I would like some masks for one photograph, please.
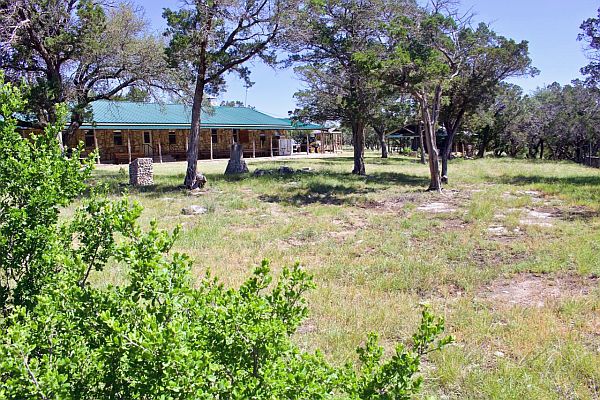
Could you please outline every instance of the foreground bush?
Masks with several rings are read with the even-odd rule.
[[[191,260],[183,254],[169,254],[178,231],[168,234],[152,224],[149,232],[142,232],[137,222],[142,209],[125,198],[112,203],[93,191],[71,220],[59,221],[59,209],[83,193],[91,165],[90,159],[80,161],[79,154],[67,161],[62,155],[55,138],[60,129],[52,126],[42,134],[24,140],[15,131],[15,121],[10,117],[22,107],[19,89],[2,83],[0,76],[0,182],[0,266],[2,316],[0,320],[0,399],[310,399],[329,398],[368,399],[405,399],[418,391],[423,381],[418,373],[422,356],[451,342],[449,337],[438,339],[444,328],[443,320],[434,318],[427,309],[423,310],[422,321],[408,348],[399,344],[391,358],[385,360],[375,335],[370,335],[364,346],[358,349],[360,364],[336,367],[328,363],[319,352],[310,355],[294,345],[290,338],[308,313],[303,294],[313,286],[311,279],[298,265],[285,269],[274,284],[266,260],[239,289],[227,289],[207,275],[195,288],[190,275]],[[124,286],[101,289],[88,284],[90,273],[104,269],[107,263],[127,265],[129,278]]]

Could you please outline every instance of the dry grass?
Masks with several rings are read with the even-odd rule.
[[[250,161],[250,168],[277,168],[281,163],[295,168],[312,167],[311,173],[289,175],[245,176],[229,180],[222,175],[226,162],[200,163],[210,182],[204,193],[194,197],[177,187],[183,179],[184,165],[180,163],[155,165],[155,187],[130,190],[130,196],[144,205],[143,223],[157,218],[161,227],[172,228],[178,223],[184,228],[175,250],[186,252],[195,259],[193,274],[200,277],[208,268],[228,285],[237,286],[264,257],[270,259],[275,269],[298,260],[314,274],[318,288],[310,294],[311,315],[295,339],[308,349],[320,348],[338,363],[355,357],[354,349],[370,331],[379,331],[388,348],[409,337],[417,321],[419,304],[426,301],[447,319],[448,331],[458,337],[457,345],[431,357],[426,367],[426,395],[434,398],[555,399],[575,398],[598,399],[600,395],[600,294],[595,276],[600,275],[600,171],[569,164],[502,160],[453,161],[450,167],[453,181],[443,196],[422,191],[427,183],[427,168],[411,160],[400,158],[382,159],[369,155],[366,178],[349,175],[351,159],[346,157],[284,161]],[[571,279],[561,283],[562,295],[533,306],[523,301],[507,308],[505,296],[481,296],[486,287],[501,287],[507,291],[531,274],[551,281],[567,274]],[[117,166],[101,166],[94,177],[109,184],[117,197],[126,186],[127,175]],[[552,210],[552,226],[520,223],[529,210]],[[98,284],[122,282],[125,272],[116,267],[94,278]],[[191,204],[206,206],[210,212],[201,216],[183,216],[180,209]],[[433,203],[447,204],[448,208],[432,214],[420,208]],[[589,283],[584,292],[573,289],[569,284],[582,281]],[[492,226],[507,228],[507,233],[488,230]],[[528,296],[522,284],[518,295]]]

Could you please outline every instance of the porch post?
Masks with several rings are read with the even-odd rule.
[[[306,137],[306,154],[309,155],[309,135],[307,132]]]
[[[159,158],[159,162],[162,163],[163,163],[162,155],[161,140],[161,131],[158,131],[158,144]]]
[[[270,157],[273,157],[273,134],[271,131],[270,138]]]
[[[97,155],[97,164],[100,164],[100,156],[98,144],[96,133],[96,129],[94,128],[93,130],[94,144]]]
[[[253,150],[252,157],[255,158],[256,156],[256,152],[255,139],[255,135],[253,135],[253,143],[252,141],[253,146]]]
[[[131,131],[127,131],[127,140],[128,154],[128,158],[130,164],[132,161],[131,147],[131,143],[130,139]]]
[[[210,147],[210,159],[213,160],[213,145],[212,136],[212,132],[211,130],[210,141],[209,139]],[[218,136],[218,130],[217,132],[217,138]]]

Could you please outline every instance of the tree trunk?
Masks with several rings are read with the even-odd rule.
[[[489,144],[490,140],[489,136],[490,130],[489,126],[486,126],[483,130],[483,136],[478,150],[477,157],[480,158],[484,158],[486,149]]]
[[[189,189],[193,189],[203,187],[206,182],[206,178],[201,174],[198,173],[197,168],[199,142],[200,132],[201,110],[205,84],[204,77],[204,72],[202,69],[197,75],[192,108],[192,115],[191,128],[189,136],[189,142],[187,154],[187,164],[186,175],[184,181],[184,185]]]
[[[540,142],[540,159],[543,159],[544,151],[544,142],[542,139]]]
[[[422,116],[424,123],[424,130],[425,142],[427,147],[429,168],[430,170],[430,184],[428,190],[441,192],[442,188],[439,167],[439,152],[436,144],[435,127],[436,118],[435,117],[436,113],[435,106],[432,113],[428,108],[427,99],[424,95],[421,99],[422,105],[421,103]]]
[[[442,175],[441,179],[442,183],[448,183],[448,161],[451,157],[454,139],[462,120],[464,113],[463,111],[460,111],[453,122],[448,121],[444,124],[446,129],[447,136],[442,151]]]
[[[381,147],[381,158],[388,158],[388,150],[385,133],[385,129],[377,128],[372,128],[375,130],[378,136],[379,144]]]
[[[352,127],[354,150],[354,168],[352,173],[358,175],[365,175],[364,151],[365,147],[364,122],[360,121],[356,121],[352,123]]]
[[[425,158],[424,141],[423,134],[423,130],[422,121],[418,123],[419,141],[420,162],[420,164],[425,164],[426,163]]]
[[[424,137],[427,148],[430,173],[430,180],[429,191],[436,191],[441,193],[442,187],[439,166],[439,153],[436,142],[436,126],[438,119],[441,103],[442,89],[440,84],[437,84],[434,89],[434,96],[430,105],[427,93],[423,91],[419,93],[417,99],[419,100],[422,115],[422,119],[424,123]]]

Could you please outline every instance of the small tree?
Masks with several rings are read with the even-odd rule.
[[[284,25],[283,6],[287,6],[286,11],[293,13],[293,2],[284,2],[280,0],[188,0],[180,10],[174,11],[167,8],[163,14],[169,26],[165,34],[170,39],[167,54],[171,66],[182,71],[189,86],[192,98],[191,125],[187,155],[187,167],[184,183],[187,188],[194,188],[204,184],[205,178],[198,172],[197,167],[202,105],[205,93],[217,94],[224,86],[226,73],[236,73],[249,84],[250,71],[244,64],[257,57],[271,65],[275,60],[275,52],[271,47]]]
[[[385,64],[387,81],[396,86],[401,91],[409,91],[418,103],[424,128],[425,145],[427,150],[430,173],[430,181],[429,190],[442,191],[439,163],[439,152],[436,141],[436,134],[442,102],[443,91],[457,75],[464,55],[458,43],[465,32],[446,9],[444,1],[434,2],[431,10],[423,9],[411,18],[401,14],[397,15],[387,28],[388,42],[391,47]]]
[[[388,148],[386,138],[388,133],[393,129],[399,129],[404,127],[410,122],[414,122],[417,114],[416,105],[414,101],[406,96],[399,96],[391,94],[383,100],[379,108],[375,111],[370,119],[370,124],[376,134],[380,147],[381,145],[382,158],[388,158]]]

